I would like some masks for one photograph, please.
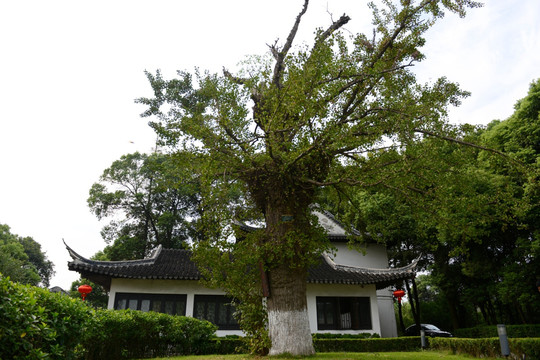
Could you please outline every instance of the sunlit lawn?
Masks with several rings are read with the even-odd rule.
[[[419,352],[398,352],[376,353],[319,353],[313,357],[309,357],[308,359],[325,359],[362,360],[439,360],[443,359],[448,360],[469,360],[473,357],[462,355],[452,355],[446,352],[424,351]],[[200,356],[185,356],[166,358],[159,358],[162,359],[187,360],[232,360],[249,359],[253,360],[274,359],[301,359],[298,357],[258,357],[246,355],[204,355]],[[496,358],[482,358],[485,360],[493,360]]]

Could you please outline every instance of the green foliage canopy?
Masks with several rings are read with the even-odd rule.
[[[284,43],[271,45],[268,55],[248,58],[239,72],[234,75],[224,68],[223,74],[178,72],[178,79],[165,80],[159,71],[147,74],[155,96],[137,100],[149,108],[142,116],[153,117],[150,123],[165,144],[173,151],[186,151],[197,157],[205,212],[201,221],[208,243],[196,248],[215,256],[202,256],[208,266],[231,257],[221,252],[231,248],[232,220],[241,216],[264,220],[265,229],[244,240],[254,251],[247,252],[252,260],[260,260],[270,279],[271,295],[268,300],[268,309],[274,312],[305,309],[305,288],[307,268],[328,246],[323,233],[312,216],[310,208],[321,188],[370,187],[381,185],[408,190],[410,185],[401,181],[401,173],[407,171],[410,161],[402,156],[403,151],[421,144],[424,136],[447,136],[449,131],[446,120],[447,106],[458,104],[468,93],[443,77],[430,84],[418,84],[410,67],[424,59],[421,49],[425,42],[423,35],[447,10],[464,16],[467,8],[480,6],[476,2],[468,0],[441,1],[435,0],[382,2],[382,9],[370,3],[373,14],[374,36],[359,34],[348,37],[340,30],[351,20],[345,14],[327,28],[316,30],[313,45],[293,46],[294,38],[310,1],[306,0]],[[241,207],[233,208],[224,196],[232,186],[239,187],[245,195]],[[310,338],[309,334],[292,334],[281,338],[295,338],[298,345]],[[270,336],[282,330],[269,323]],[[429,157],[429,153],[418,151],[417,157]],[[307,347],[298,353],[307,354],[314,352]],[[296,349],[287,348],[285,352],[297,353]]]
[[[11,233],[9,225],[0,224],[0,273],[11,278],[11,280],[25,284],[36,285],[41,284],[48,288],[51,277],[54,273],[54,264],[48,259],[46,255],[41,249],[41,245],[30,237],[22,237]]]
[[[102,236],[109,245],[103,252],[108,260],[121,260],[142,258],[159,245],[169,248],[183,248],[188,240],[196,235],[190,222],[197,218],[198,190],[197,180],[192,174],[186,173],[177,161],[173,161],[172,156],[156,153],[150,155],[137,153],[122,156],[103,172],[99,182],[92,185],[89,193],[88,204],[91,210],[99,219],[110,218],[110,222],[102,229]]]
[[[469,94],[442,77],[432,84],[418,85],[410,68],[424,57],[420,50],[424,42],[423,35],[445,9],[463,15],[466,8],[479,5],[471,1],[440,1],[404,2],[398,5],[385,0],[382,11],[372,4],[375,28],[373,38],[360,34],[347,38],[338,30],[351,19],[344,15],[327,29],[317,31],[313,46],[302,46],[290,51],[300,20],[307,8],[307,0],[284,45],[270,45],[270,56],[248,58],[238,77],[225,70],[223,75],[195,72],[195,76],[181,71],[178,79],[164,80],[159,71],[154,75],[146,73],[156,96],[137,100],[149,107],[143,116],[156,116],[150,124],[160,136],[163,143],[199,155],[201,177],[214,209],[214,215],[233,217],[237,215],[234,211],[224,211],[215,199],[221,188],[240,182],[248,196],[243,206],[253,205],[265,219],[268,227],[279,221],[283,214],[295,214],[294,229],[304,231],[311,227],[311,222],[305,220],[308,206],[313,202],[316,188],[343,185],[369,186],[388,183],[399,178],[403,163],[399,157],[400,151],[422,139],[418,134],[445,133],[447,127],[445,119],[448,104],[458,105],[461,99]]]

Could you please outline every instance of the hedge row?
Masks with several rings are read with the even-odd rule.
[[[383,338],[361,339],[314,339],[314,347],[317,352],[382,352],[405,351],[417,351],[420,347],[420,337],[401,337],[399,338]]]
[[[460,338],[433,338],[429,339],[431,349],[451,351],[454,354],[468,354],[474,357],[499,357],[501,354],[501,350],[499,338],[468,339]],[[509,344],[510,350],[513,358],[522,359],[540,359],[540,338],[509,338]]]
[[[144,312],[129,310],[98,310],[90,323],[84,338],[83,344],[86,359],[125,359],[179,355],[205,354],[214,352],[214,346],[210,341],[218,327],[209,322],[182,316],[172,316],[165,314],[153,312]]]
[[[313,333],[312,336],[313,339],[339,339],[337,338],[346,339],[361,339],[376,338],[380,338],[379,334],[375,333],[370,333],[348,334],[326,333]]]
[[[498,337],[497,328],[496,324],[491,326],[482,326],[478,327],[470,328],[459,329],[455,330],[454,335],[461,338],[483,338]],[[509,338],[527,338],[529,337],[536,338],[540,337],[540,324],[535,324],[533,325],[506,325],[507,334]]]
[[[91,310],[81,302],[60,294],[54,294],[45,289],[13,283],[0,275],[0,359],[74,359],[79,356],[80,342],[86,330],[86,324],[91,317]]]
[[[216,328],[214,324],[188,317],[182,317],[150,312],[146,313],[134,311],[94,310],[78,299],[74,299],[58,293],[52,293],[45,289],[13,283],[0,275],[0,359],[122,359],[160,356],[209,353],[216,351],[217,342],[209,341],[214,335]]]

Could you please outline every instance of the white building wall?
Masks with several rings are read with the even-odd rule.
[[[368,268],[388,268],[388,259],[385,246],[381,244],[374,244],[356,245],[356,248],[349,248],[348,243],[336,243],[332,244],[337,248],[336,254],[330,254],[330,256],[336,264]]]
[[[381,331],[378,306],[376,289],[375,285],[368,285],[364,286],[358,285],[342,285],[320,284],[307,284],[307,304],[311,333],[348,333],[352,334],[361,333],[376,333],[381,335]],[[317,328],[317,317],[316,298],[317,296],[348,297],[369,297],[371,314],[372,329],[362,330],[323,330],[319,331]]]
[[[356,248],[350,248],[347,243],[335,243],[334,245],[337,249],[336,255],[330,256],[335,263],[341,265],[369,268],[380,269],[384,269],[388,268],[388,256],[384,245],[375,243],[360,245]],[[378,307],[378,315],[381,337],[397,337],[397,326],[395,318],[392,293],[388,287],[387,289],[377,290],[376,295]]]

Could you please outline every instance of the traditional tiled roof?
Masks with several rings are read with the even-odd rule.
[[[330,212],[323,210],[318,209],[314,209],[312,213],[318,218],[319,223],[325,230],[330,241],[335,241],[340,242],[349,241],[351,236],[364,236],[364,239],[372,239],[368,234],[363,234],[356,230],[352,228],[348,228],[342,223],[333,216]],[[251,232],[262,229],[261,228],[255,227],[242,222],[237,222],[234,223],[242,230],[247,232]]]
[[[183,280],[200,280],[200,274],[195,264],[191,259],[191,251],[182,249],[164,249],[160,246],[156,249],[151,257],[139,260],[113,261],[99,261],[86,259],[75,252],[66,244],[67,249],[73,259],[68,265],[69,270],[76,271],[80,273],[82,277],[89,279],[109,289],[111,278],[148,279]]]
[[[416,260],[407,266],[399,268],[377,269],[348,266],[336,264],[329,256],[323,255],[319,264],[309,269],[308,283],[325,284],[367,285],[370,284],[375,284],[378,289],[384,288],[401,280],[413,278],[415,275],[415,271],[418,260]]]
[[[75,252],[66,244],[67,249],[73,259],[68,265],[69,270],[76,271],[83,277],[93,281],[109,289],[112,278],[144,279],[179,280],[199,280],[201,276],[195,264],[191,259],[191,250],[157,248],[151,257],[140,260],[118,261],[99,261],[86,259]],[[327,256],[323,256],[319,264],[309,269],[308,283],[362,285],[375,284],[379,289],[401,280],[414,277],[416,262],[406,267],[394,269],[372,269],[340,265],[336,264]]]

